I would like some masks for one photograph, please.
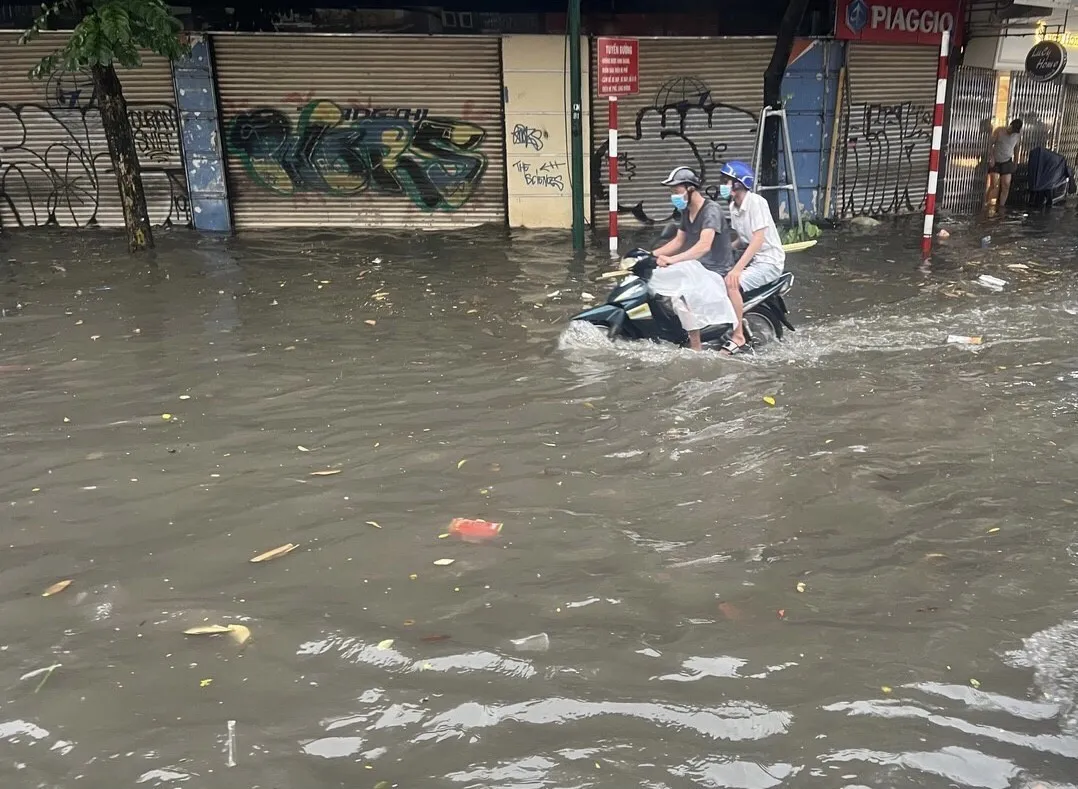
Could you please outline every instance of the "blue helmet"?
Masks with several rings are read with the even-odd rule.
[[[750,166],[744,162],[735,160],[727,162],[721,167],[720,174],[739,182],[749,191],[753,191],[755,183],[755,176]]]

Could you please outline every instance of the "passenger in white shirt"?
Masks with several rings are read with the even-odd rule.
[[[741,319],[743,310],[742,292],[748,292],[778,279],[784,271],[785,254],[779,234],[766,199],[752,191],[756,180],[751,169],[745,162],[733,161],[724,164],[720,171],[720,196],[731,200],[730,207],[731,225],[738,237],[733,246],[742,253],[725,278],[728,293],[738,319],[729,342],[722,348],[724,352],[731,355],[747,350]]]

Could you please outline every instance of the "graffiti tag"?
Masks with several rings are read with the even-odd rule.
[[[919,210],[925,201],[928,159],[930,155],[934,106],[906,103],[889,105],[875,104],[852,105],[847,115],[846,144],[844,155],[840,215],[873,215],[906,213]]]
[[[675,165],[691,166],[706,182],[708,173],[729,159],[752,159],[758,116],[747,110],[715,100],[709,87],[695,77],[681,76],[666,81],[647,104],[637,111],[632,129],[619,135],[619,167],[618,210],[648,224],[668,221],[674,215],[668,196],[657,184],[636,177],[639,163],[653,161],[659,156],[671,168]],[[609,144],[605,139],[592,155],[592,183],[597,185],[597,197],[604,199],[609,192],[608,154]],[[717,198],[717,187],[711,186],[708,195]]]
[[[522,124],[516,124],[512,132],[512,141],[514,145],[541,151],[544,144],[543,139],[544,133],[541,129],[535,128],[530,128]]]
[[[262,187],[284,196],[311,193],[349,198],[366,192],[407,197],[418,207],[427,211],[459,209],[470,199],[486,170],[487,158],[479,149],[487,134],[475,124],[449,118],[427,116],[426,111],[411,111],[410,119],[387,115],[383,117],[359,116],[329,100],[315,100],[302,108],[294,128],[286,113],[270,107],[241,112],[229,125],[228,146],[231,153],[239,158],[249,176]],[[424,113],[415,123],[415,112]]]
[[[0,104],[0,226],[30,227],[50,224],[80,227],[96,222],[103,208],[108,206],[110,218],[119,216],[119,199],[100,112],[92,106],[62,108],[33,104]],[[176,109],[167,105],[128,105],[133,125],[154,117],[162,135],[172,134],[168,141],[157,137],[150,146],[159,156],[155,158],[140,144],[143,183],[152,224],[190,223],[186,180],[178,156]]]

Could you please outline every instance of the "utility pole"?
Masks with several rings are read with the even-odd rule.
[[[571,115],[571,182],[573,225],[573,245],[575,250],[583,250],[585,245],[584,183],[582,111],[581,60],[580,41],[581,13],[580,4],[581,0],[570,0],[568,14],[569,75]]]

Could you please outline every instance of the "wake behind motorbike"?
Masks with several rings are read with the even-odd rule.
[[[609,294],[605,303],[583,311],[570,320],[587,322],[603,328],[611,339],[663,341],[686,346],[688,338],[668,298],[650,293],[648,282],[657,267],[656,257],[648,250],[636,247],[622,259],[621,271],[607,273],[602,277],[622,279]],[[785,330],[795,331],[788,317],[789,311],[783,297],[792,287],[794,276],[789,271],[777,279],[759,288],[743,293],[743,326],[746,339],[753,348],[759,348],[773,341],[782,339]],[[701,332],[701,343],[717,350],[731,336],[733,325],[727,323],[706,327]]]

